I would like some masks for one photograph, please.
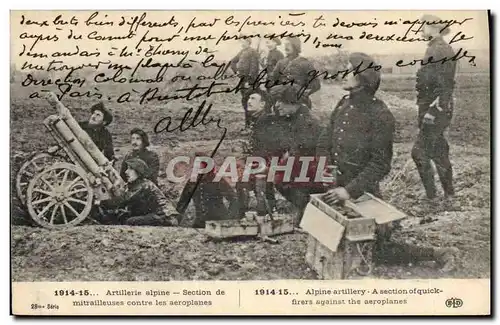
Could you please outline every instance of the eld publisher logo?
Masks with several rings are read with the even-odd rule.
[[[445,303],[446,307],[451,308],[459,308],[463,306],[463,301],[459,298],[454,298],[454,297],[446,300]]]

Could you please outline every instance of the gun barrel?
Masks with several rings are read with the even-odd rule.
[[[87,133],[81,128],[79,124],[74,118],[68,108],[61,103],[54,94],[49,94],[48,101],[55,109],[67,126],[78,140],[82,146],[74,150],[84,150],[93,158],[98,167],[102,167],[106,171],[111,182],[115,184],[118,187],[123,187],[125,184],[124,180],[120,177],[119,173],[113,168],[110,162],[102,152],[95,144]],[[86,165],[90,161],[83,161]],[[100,176],[96,175],[98,177],[102,177]]]
[[[99,166],[104,166],[109,163],[109,161],[93,142],[89,135],[82,129],[79,124],[74,118],[68,109],[59,101],[56,102],[55,107],[58,113],[66,123],[71,130],[80,141],[84,147],[95,160]]]
[[[91,155],[85,149],[81,142],[77,139],[72,131],[66,123],[62,120],[56,119],[52,125],[57,130],[57,134],[61,137],[64,142],[71,150],[72,154],[76,156],[80,162],[84,165],[86,170],[90,171],[93,175],[101,179],[102,179],[104,186],[109,190],[113,190],[113,184],[107,177],[103,177],[100,167],[96,163]]]

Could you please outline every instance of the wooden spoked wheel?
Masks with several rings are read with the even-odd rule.
[[[26,194],[28,187],[29,183],[33,178],[36,175],[42,171],[47,167],[54,163],[63,161],[62,157],[45,153],[41,153],[36,155],[22,165],[16,177],[16,189],[17,195],[23,205],[26,204]]]
[[[82,169],[74,165],[67,163],[55,163],[38,174],[30,181],[27,192],[26,203],[31,218],[39,225],[46,228],[62,228],[75,226],[85,220],[92,208],[93,202],[93,190],[85,173]]]

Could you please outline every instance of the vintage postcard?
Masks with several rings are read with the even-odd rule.
[[[11,277],[12,315],[490,315],[491,239],[490,65],[489,11],[86,11],[11,11],[10,80]]]

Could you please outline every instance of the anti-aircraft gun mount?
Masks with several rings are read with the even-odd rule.
[[[75,226],[83,222],[100,202],[117,196],[124,191],[125,183],[109,161],[73,117],[68,109],[60,102],[55,94],[48,93],[47,99],[51,106],[56,109],[57,114],[49,116],[44,120],[44,124],[57,143],[58,149],[50,149],[45,152],[37,154],[21,166],[16,178],[16,188],[18,197],[27,210],[32,220],[40,226],[47,228],[62,228]]]

